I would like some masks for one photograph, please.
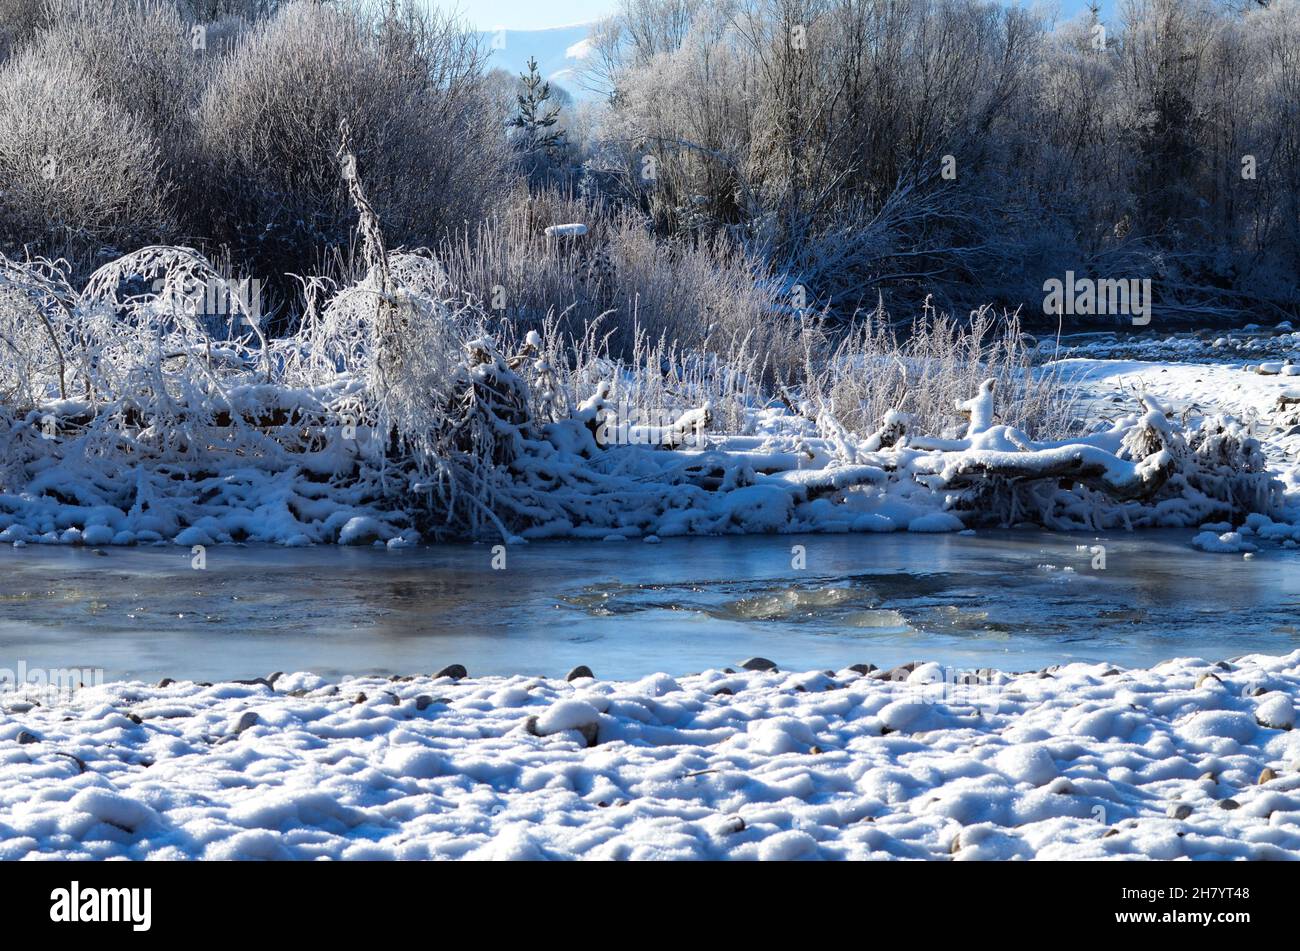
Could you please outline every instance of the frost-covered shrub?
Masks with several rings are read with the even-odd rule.
[[[145,121],[116,104],[97,97],[94,83],[71,63],[47,60],[30,48],[0,68],[0,250],[12,251],[29,244],[59,243],[72,249],[92,251],[107,243],[126,249],[153,242],[170,231],[172,223],[161,173],[161,147]]]
[[[68,360],[72,357],[74,311],[77,295],[58,266],[42,261],[19,264],[0,254],[0,405],[27,411],[46,400],[67,395]]]
[[[265,18],[273,14],[283,5],[280,0],[179,0],[178,5],[182,13],[188,21],[210,23],[229,18],[236,18],[249,22]]]
[[[60,63],[82,76],[99,98],[141,118],[168,149],[187,134],[188,117],[196,104],[200,86],[202,57],[192,49],[190,30],[171,0],[47,0],[51,25],[34,40],[33,53],[49,64]]]
[[[237,259],[254,261],[262,273],[309,272],[325,247],[347,245],[353,225],[352,210],[335,161],[340,120],[350,121],[358,161],[376,208],[393,243],[430,244],[450,226],[478,218],[486,202],[498,191],[507,165],[504,138],[486,99],[476,38],[442,15],[389,9],[373,15],[357,9],[297,2],[256,26],[236,52],[221,63],[207,88],[198,112],[198,133],[210,186],[206,210],[213,240],[230,243]]]
[[[965,425],[957,414],[957,406],[979,390],[984,379],[996,379],[994,411],[995,422],[1013,426],[1036,438],[1057,438],[1072,434],[1075,407],[1069,382],[1051,370],[1036,370],[1016,315],[995,316],[989,308],[980,309],[966,323],[927,308],[905,333],[900,334],[883,313],[870,314],[854,331],[836,341],[814,338],[809,341],[808,394],[817,413],[826,412],[840,423],[861,434],[872,433],[890,411],[906,413],[921,432],[957,436]]]
[[[0,4],[0,64],[11,56],[48,22],[46,0],[3,0]]]
[[[453,288],[524,330],[540,328],[549,315],[559,317],[559,330],[579,339],[599,320],[599,333],[615,356],[631,359],[636,350],[661,344],[731,356],[752,355],[771,373],[789,374],[801,359],[796,332],[759,264],[721,239],[701,242],[657,240],[634,215],[610,213],[605,209],[548,192],[530,195],[519,191],[478,228],[443,242],[437,252]],[[588,226],[583,235],[546,234],[549,227],[574,223]]]

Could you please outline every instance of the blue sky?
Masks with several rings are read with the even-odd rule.
[[[484,30],[503,28],[514,30],[534,30],[589,22],[611,13],[617,7],[617,0],[524,0],[430,0],[437,6],[463,13],[477,29]],[[1058,0],[1065,19],[1086,7],[1085,0]],[[1116,5],[1115,0],[1102,0],[1103,18],[1107,18]]]
[[[463,13],[475,28],[482,30],[502,28],[513,30],[534,30],[589,22],[610,14],[617,6],[616,0],[550,0],[544,3],[537,0],[432,0],[434,5]]]

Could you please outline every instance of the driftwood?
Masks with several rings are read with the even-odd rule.
[[[1176,462],[1172,454],[1163,449],[1136,463],[1125,461],[1099,448],[1085,445],[1074,445],[1059,448],[1027,452],[1009,452],[970,450],[940,456],[933,470],[945,488],[971,488],[982,480],[994,477],[1021,480],[1071,480],[1101,491],[1118,501],[1149,498],[1159,491],[1176,469]]]

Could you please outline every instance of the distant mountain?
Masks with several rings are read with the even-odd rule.
[[[577,98],[582,98],[586,94],[573,80],[574,68],[583,56],[591,23],[546,29],[486,31],[482,33],[491,49],[490,68],[502,68],[516,74],[524,72],[530,55],[537,59],[539,71],[543,77],[562,87]]]

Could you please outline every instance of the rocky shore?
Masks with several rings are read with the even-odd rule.
[[[882,672],[865,663],[837,671],[788,672],[763,659],[680,677],[659,673],[634,682],[604,682],[580,667],[564,679],[527,676],[475,678],[457,664],[429,676],[353,678],[333,684],[308,673],[278,674],[242,682],[106,683],[59,697],[0,694],[0,857],[362,859],[496,858],[713,859],[1294,858],[1300,856],[1300,735],[1293,730],[1300,671],[1299,651],[1280,657],[1253,655],[1229,660],[1177,659],[1144,670],[1077,664],[1022,674],[954,671],[924,663]]]

